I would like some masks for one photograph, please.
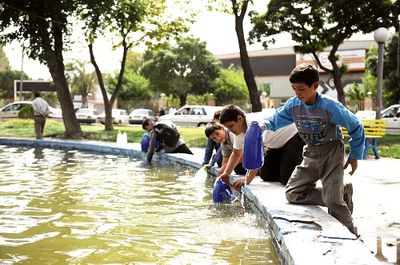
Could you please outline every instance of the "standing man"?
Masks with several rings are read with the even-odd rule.
[[[40,97],[40,93],[38,92],[34,92],[34,96],[35,98],[32,103],[32,105],[34,112],[34,125],[36,137],[36,139],[42,139],[43,137],[43,133],[46,121],[46,117],[50,114],[49,106],[47,102],[48,101],[46,101]]]

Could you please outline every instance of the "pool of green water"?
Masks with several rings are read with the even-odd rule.
[[[0,146],[0,264],[280,264],[269,235],[261,228],[254,214],[248,212],[238,200],[232,204],[217,208],[212,205],[212,180],[195,179],[193,170],[173,165],[160,168],[143,166],[141,161],[133,158],[73,151]]]

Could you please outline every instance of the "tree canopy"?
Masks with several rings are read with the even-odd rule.
[[[179,97],[181,106],[186,104],[186,98],[188,94],[195,94],[199,95],[208,92],[213,92],[215,88],[213,82],[215,78],[219,76],[220,62],[213,54],[206,49],[206,43],[196,38],[188,37],[177,40],[176,46],[173,46],[169,43],[165,43],[161,48],[155,50],[147,51],[144,56],[144,62],[141,69],[141,73],[150,80],[152,89],[157,92],[175,95]]]
[[[267,48],[269,43],[275,43],[274,35],[284,32],[290,33],[292,37],[299,45],[295,47],[296,52],[313,55],[319,67],[326,72],[332,75],[337,92],[339,101],[345,104],[345,96],[341,79],[346,67],[338,63],[338,57],[336,53],[340,45],[345,40],[350,38],[353,34],[358,32],[367,33],[371,32],[380,26],[388,26],[393,15],[391,12],[392,2],[389,0],[356,0],[349,2],[345,0],[330,1],[326,0],[319,1],[311,0],[270,0],[267,11],[261,15],[256,12],[251,13],[252,21],[254,27],[250,33],[250,39],[253,41],[263,41],[264,46]],[[329,47],[330,47],[328,58],[332,66],[331,68],[324,67],[318,57],[318,53]]]
[[[167,39],[183,31],[187,31],[184,21],[179,18],[171,19],[166,13],[167,6],[165,0],[132,0],[128,1],[114,0],[104,0],[100,2],[96,0],[82,0],[82,7],[80,11],[85,24],[85,29],[91,61],[95,69],[100,88],[103,96],[106,117],[105,124],[105,130],[112,130],[111,108],[117,98],[122,85],[128,51],[134,46],[143,43],[149,46],[156,45],[159,41]],[[112,97],[108,98],[107,91],[105,86],[101,69],[97,63],[94,48],[96,38],[104,33],[113,35],[113,47],[122,49],[121,64],[114,88],[109,90]]]
[[[55,85],[63,113],[63,118],[65,129],[65,136],[68,138],[78,138],[84,135],[76,118],[70,93],[64,71],[64,66],[63,53],[67,48],[71,29],[70,18],[74,13],[77,8],[77,4],[76,0],[53,1],[37,0],[24,1],[20,0],[9,1],[1,0],[0,25],[0,30],[3,32],[2,39],[7,42],[18,41],[24,46],[24,50],[30,59],[36,59],[48,66],[51,75]]]

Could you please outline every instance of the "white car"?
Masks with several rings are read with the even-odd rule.
[[[56,119],[60,119],[61,121],[62,117],[62,112],[61,108],[54,108],[50,106],[49,107],[50,113],[48,117],[51,118]]]
[[[222,110],[223,106],[218,106],[196,105],[185,105],[177,110],[175,113],[171,114],[164,115],[159,117],[157,121],[170,121],[178,126],[197,127],[201,127],[206,125],[207,123],[212,121],[215,111]]]
[[[129,117],[127,111],[123,109],[112,109],[112,119],[114,124],[128,124],[129,122]],[[105,112],[104,112],[98,116],[100,122],[103,124],[105,123]]]
[[[149,119],[154,120],[154,118],[153,111],[149,109],[134,109],[129,115],[129,124],[141,124],[144,119]]]
[[[21,102],[16,102],[10,103],[6,105],[0,109],[0,119],[13,118],[18,118],[19,111],[24,107],[32,104],[32,101],[19,101]]]
[[[76,112],[76,117],[80,123],[85,123],[89,124],[96,123],[98,116],[98,112],[96,109],[90,108],[79,108]]]
[[[387,126],[386,133],[389,134],[400,134],[400,104],[395,104],[381,111],[381,118],[387,121]],[[364,120],[368,120],[375,119],[376,117],[376,112],[372,110],[361,110],[363,111],[359,111],[355,114],[359,119]]]

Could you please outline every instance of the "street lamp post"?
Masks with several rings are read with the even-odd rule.
[[[383,68],[383,62],[384,46],[385,42],[389,40],[390,36],[390,35],[389,31],[385,28],[381,27],[374,31],[374,38],[375,40],[378,44],[378,55],[377,76],[377,101],[376,118],[379,119],[381,118],[381,110],[383,109],[382,102],[382,90]]]

